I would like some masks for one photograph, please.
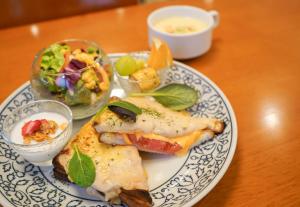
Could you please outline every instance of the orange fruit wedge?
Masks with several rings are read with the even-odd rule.
[[[172,66],[173,60],[172,55],[170,50],[167,44],[163,41],[157,38],[153,38],[152,42],[150,55],[147,62],[148,66],[153,68],[157,70]]]

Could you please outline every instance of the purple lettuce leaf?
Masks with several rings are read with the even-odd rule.
[[[77,82],[80,78],[81,77],[81,73],[83,72],[87,65],[86,63],[75,59],[72,59],[66,67],[61,70],[63,71],[61,71],[63,75],[58,77],[56,80],[56,85],[60,87],[67,88],[71,94],[74,93],[74,88]]]
[[[68,65],[71,69],[78,70],[86,67],[88,65],[84,62],[82,62],[78,60],[74,59],[72,59]]]

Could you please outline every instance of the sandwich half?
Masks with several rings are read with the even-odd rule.
[[[54,175],[57,179],[73,182],[69,170],[69,164],[75,152],[74,145],[82,153],[90,157],[95,167],[95,178],[92,184],[88,188],[90,192],[96,193],[101,196],[104,200],[114,203],[119,202],[119,199],[130,207],[136,207],[143,206],[147,207],[151,206],[152,201],[148,192],[147,175],[142,165],[142,161],[137,150],[134,146],[112,146],[99,142],[99,133],[96,132],[92,124],[92,120],[91,120],[81,128],[79,132],[75,135],[61,152],[53,159],[54,171]]]
[[[223,121],[213,118],[203,118],[193,117],[187,112],[178,112],[165,107],[152,98],[146,97],[129,97],[122,100],[132,104],[141,109],[141,113],[136,116],[134,121],[128,121],[123,119],[116,113],[109,108],[105,108],[102,113],[95,117],[93,125],[96,130],[100,135],[99,139],[101,142],[113,145],[135,146],[138,150],[164,154],[174,154],[178,155],[186,153],[191,147],[204,139],[213,138],[215,134],[222,133],[224,129],[224,125]],[[111,102],[118,101],[118,100],[112,98]]]

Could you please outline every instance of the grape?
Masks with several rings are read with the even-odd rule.
[[[137,69],[137,65],[135,59],[132,57],[128,55],[127,55],[118,59],[115,65],[117,72],[122,76],[127,76],[134,73]]]
[[[137,70],[139,70],[145,68],[145,61],[141,59],[136,59]]]

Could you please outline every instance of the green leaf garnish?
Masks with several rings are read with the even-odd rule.
[[[182,110],[192,106],[193,105],[197,102],[198,98],[197,91],[194,89],[188,86],[183,84],[173,83],[158,89],[157,90],[153,92],[143,93],[133,93],[129,95],[134,96],[151,96],[155,98],[158,102],[165,106],[174,110]]]
[[[128,110],[134,112],[132,113],[138,114],[138,115],[142,113],[142,110],[140,108],[133,104],[129,102],[123,101],[117,101],[115,102],[109,103],[108,106],[117,106]]]
[[[76,145],[75,147],[74,145],[74,153],[69,163],[68,168],[68,173],[73,182],[80,186],[81,187],[88,187],[92,185],[95,179],[96,175],[96,171],[95,166],[91,158],[88,156],[80,152]]]

